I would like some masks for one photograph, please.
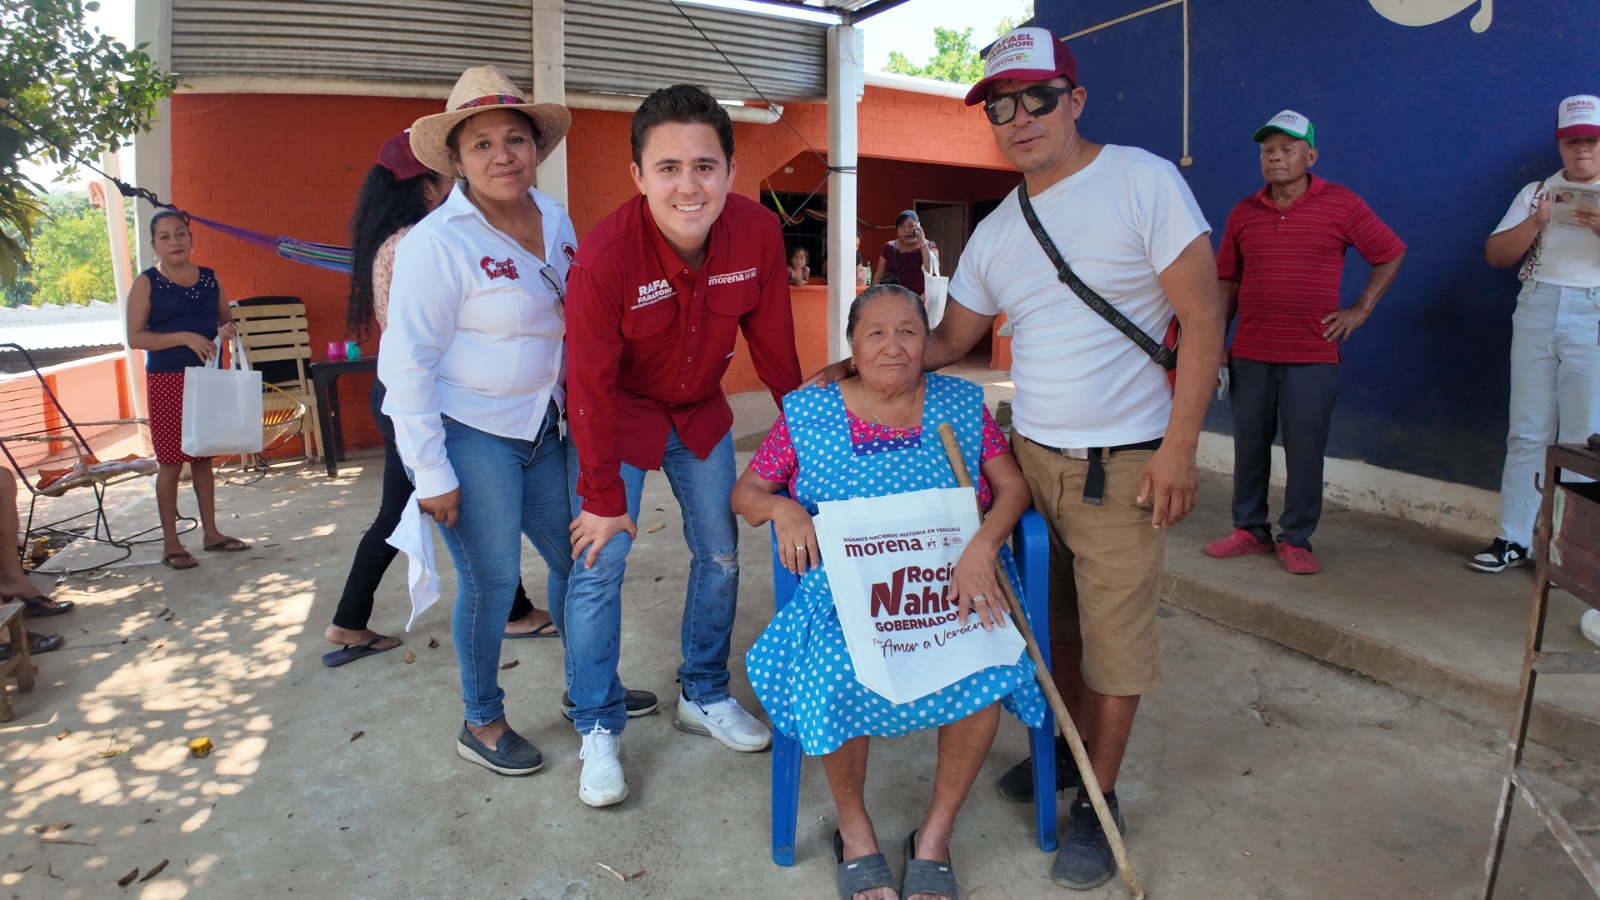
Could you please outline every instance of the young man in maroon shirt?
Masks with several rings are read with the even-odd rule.
[[[1324,458],[1335,398],[1340,357],[1339,345],[1363,324],[1393,280],[1405,253],[1405,244],[1352,192],[1309,173],[1318,156],[1311,121],[1291,110],[1284,110],[1255,132],[1265,187],[1240,201],[1229,215],[1217,257],[1218,276],[1230,319],[1239,314],[1229,361],[1235,452],[1232,534],[1206,545],[1207,555],[1225,558],[1275,551],[1290,574],[1313,574],[1321,570],[1309,541],[1321,514]],[[1267,506],[1272,443],[1281,424],[1287,467],[1286,496],[1276,548],[1272,540]],[[1340,310],[1340,282],[1345,252],[1353,246],[1373,269],[1354,306]]]
[[[635,532],[645,472],[664,469],[682,512],[691,561],[682,631],[681,692],[673,724],[681,730],[711,736],[737,751],[766,749],[771,732],[730,697],[728,664],[738,582],[737,531],[728,500],[736,475],[731,433],[732,412],[720,384],[742,330],[758,375],[777,399],[800,385],[785,256],[778,218],[755,202],[731,193],[735,170],[732,122],[710,94],[698,87],[679,85],[656,91],[641,104],[632,121],[632,175],[640,192],[584,238],[568,278],[568,425],[576,452],[571,540],[576,564],[565,602],[551,602],[565,648],[572,721],[583,738],[579,799],[595,807],[621,802],[628,793],[618,757],[618,737],[626,724],[625,691],[617,675],[623,577]]]

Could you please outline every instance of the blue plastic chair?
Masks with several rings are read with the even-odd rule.
[[[1026,614],[1044,659],[1050,661],[1048,606],[1049,537],[1045,521],[1035,510],[1027,510],[1013,533],[1012,546],[1023,587]],[[802,751],[797,741],[775,730],[772,745],[772,859],[779,866],[794,866]],[[1057,803],[1053,714],[1046,708],[1043,728],[1030,730],[1035,796],[1037,840],[1042,853],[1057,849]],[[800,580],[782,565],[774,531],[772,551],[775,609],[780,609],[790,601]]]

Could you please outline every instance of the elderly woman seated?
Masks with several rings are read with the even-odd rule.
[[[772,521],[784,565],[802,577],[793,601],[779,611],[746,657],[755,691],[778,729],[800,742],[806,755],[821,756],[840,819],[833,843],[838,887],[842,900],[921,900],[958,896],[949,850],[955,819],[995,738],[1002,705],[1032,726],[1041,724],[1044,706],[1031,661],[1024,654],[1016,664],[988,668],[911,703],[893,704],[856,681],[811,521],[819,502],[957,486],[936,427],[951,422],[968,457],[965,464],[982,472],[977,492],[989,515],[957,561],[950,588],[963,626],[971,614],[987,629],[1007,627],[993,566],[1006,538],[1030,503],[1029,489],[1001,433],[983,406],[981,388],[957,378],[923,374],[923,361],[929,335],[925,308],[915,293],[887,284],[864,291],[851,305],[847,328],[857,374],[826,387],[801,389],[785,397],[781,416],[732,494],[733,509],[754,526]],[[870,737],[899,735],[930,727],[939,728],[933,799],[906,843],[907,870],[898,895],[862,798]],[[775,496],[787,486],[795,500]]]

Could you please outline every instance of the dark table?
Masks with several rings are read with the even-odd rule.
[[[377,358],[373,356],[350,360],[324,360],[311,363],[310,367],[321,430],[325,445],[322,449],[325,457],[327,473],[330,477],[338,475],[338,462],[344,458],[344,446],[340,413],[339,396],[336,389],[336,382],[342,375],[360,372],[376,372]]]

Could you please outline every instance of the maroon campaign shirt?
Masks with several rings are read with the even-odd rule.
[[[1339,363],[1339,343],[1324,339],[1322,319],[1339,308],[1341,277],[1346,249],[1353,246],[1370,266],[1381,265],[1398,257],[1406,246],[1354,192],[1311,174],[1309,188],[1283,210],[1270,199],[1270,185],[1240,201],[1229,214],[1217,255],[1218,278],[1239,283],[1238,322],[1230,352],[1234,357],[1270,363]]]
[[[581,461],[578,485],[585,511],[606,517],[626,514],[625,488],[618,472],[621,461],[643,469],[660,469],[669,433],[675,427],[682,443],[703,460],[729,430],[734,417],[720,384],[733,356],[737,332],[743,331],[757,374],[778,400],[800,384],[784,248],[777,216],[746,197],[731,195],[709,234],[706,259],[698,270],[687,268],[661,236],[643,196],[634,197],[600,223],[581,243],[568,277],[567,321],[569,429]]]

